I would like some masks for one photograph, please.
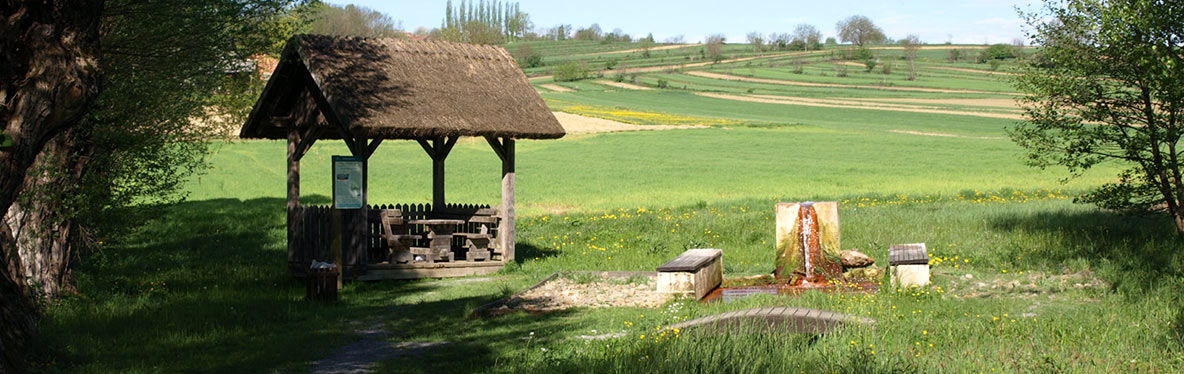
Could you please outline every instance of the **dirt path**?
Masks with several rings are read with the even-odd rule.
[[[688,68],[699,67],[715,64],[715,62],[709,61],[704,62],[646,67],[620,69],[631,73],[641,73]],[[758,56],[753,56],[723,60],[718,63],[720,64],[749,61],[759,59],[774,58],[790,56],[805,55],[823,53],[820,51],[814,51],[804,52],[801,51],[797,52],[792,52]],[[551,78],[552,75],[528,77],[529,80],[538,80]],[[611,70],[602,70],[594,73],[607,74],[614,71]]]
[[[1012,99],[928,99],[906,98],[842,98],[842,100],[849,100],[861,102],[878,102],[895,103],[918,104],[935,104],[956,105],[986,107],[1008,108],[1013,109],[1019,108],[1016,102]]]
[[[354,332],[363,338],[358,341],[337,349],[331,357],[313,363],[312,372],[318,374],[362,374],[370,372],[377,362],[383,361],[406,355],[420,355],[424,349],[445,344],[447,342],[412,342],[392,343],[387,340],[392,335],[384,329],[381,322],[373,321]]]
[[[575,90],[555,84],[540,84],[539,87],[556,92],[575,92]]]
[[[595,83],[624,89],[633,90],[651,90],[652,88],[644,86],[627,83],[604,80],[598,80],[593,82]]]
[[[1018,74],[1009,72],[991,71],[974,69],[964,68],[950,67],[934,66],[930,66],[929,68],[941,70],[954,71],[963,72],[984,74],[989,75],[1018,75]]]
[[[971,136],[951,134],[946,133],[930,132],[920,132],[916,131],[902,130],[894,129],[889,132],[904,134],[927,136],[960,138],[973,139],[993,140],[997,140],[1008,139],[1005,137],[989,137]]]
[[[586,56],[605,55],[610,54],[631,53],[644,51],[644,48],[634,48],[636,49],[616,50],[614,51],[598,52],[569,55],[566,57]],[[648,50],[655,51],[673,49],[678,49],[695,46],[698,44],[678,44],[676,45],[671,45],[652,47]]]
[[[713,98],[728,100],[763,103],[808,106],[832,108],[877,110],[919,113],[942,114],[973,116],[992,118],[1011,119],[1024,119],[1020,114],[972,112],[941,109],[930,109],[912,106],[868,105],[857,105],[845,104],[833,100],[762,96],[764,97],[697,92],[696,95]]]
[[[584,134],[629,131],[664,130],[695,128],[704,128],[707,126],[698,126],[682,125],[644,126],[631,124],[599,118],[583,116],[569,113],[559,112],[552,112],[568,134]]]
[[[852,88],[883,90],[902,91],[947,93],[990,94],[1015,95],[1022,95],[1018,93],[966,90],[941,89],[913,87],[879,86],[865,85],[852,85],[821,83],[801,82],[771,79],[745,77],[728,74],[715,73],[702,71],[691,71],[684,74],[708,78],[759,83],[765,83],[798,86],[815,87]]]

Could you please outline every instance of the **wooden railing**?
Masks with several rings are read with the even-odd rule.
[[[333,240],[333,209],[329,206],[299,206],[295,212],[294,233],[290,240],[288,259],[290,269],[293,275],[303,276],[312,260],[331,262],[335,260],[331,247]],[[367,236],[366,240],[365,259],[359,258],[349,253],[343,253],[343,259],[348,267],[363,264],[380,264],[388,261],[388,249],[385,242],[379,239],[381,235],[380,216],[383,209],[398,209],[405,220],[458,217],[483,209],[490,209],[490,205],[460,204],[447,204],[442,211],[433,211],[430,204],[394,204],[392,205],[369,205],[369,215],[366,227]],[[425,247],[429,244],[425,234],[427,230],[421,225],[411,225],[411,234],[425,236],[415,245]],[[457,226],[455,233],[476,233],[479,227],[475,222]],[[464,238],[459,236],[452,238],[454,251],[464,245]],[[493,259],[498,260],[502,259],[502,249],[496,248]],[[489,232],[497,237],[497,225],[488,225]]]

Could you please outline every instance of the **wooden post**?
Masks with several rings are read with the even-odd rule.
[[[503,215],[498,232],[504,253],[504,261],[509,262],[514,260],[515,252],[515,153],[515,139],[505,137],[502,143],[503,152],[502,163],[502,211]]]
[[[433,190],[432,211],[442,211],[445,203],[445,161],[446,157],[442,153],[441,148],[445,143],[443,138],[437,138],[433,143],[433,149],[434,153],[433,157]]]
[[[300,181],[300,173],[299,148],[300,142],[299,131],[289,122],[288,131],[287,186],[287,244],[289,265],[303,262],[303,254],[298,255],[300,235],[299,231],[302,227],[302,217],[299,213]]]
[[[332,241],[331,251],[333,258],[333,263],[337,265],[338,275],[337,282],[337,286],[340,290],[343,284],[343,279],[345,271],[344,263],[343,248],[346,242],[343,237],[343,215],[341,210],[334,208],[332,210],[332,232],[333,236]]]

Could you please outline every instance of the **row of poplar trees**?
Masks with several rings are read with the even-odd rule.
[[[444,40],[481,44],[499,44],[520,39],[531,27],[528,14],[521,11],[518,3],[505,3],[495,0],[487,2],[483,0],[475,3],[462,0],[458,7],[454,8],[450,0],[446,4],[445,15],[440,28],[433,30],[433,37]]]

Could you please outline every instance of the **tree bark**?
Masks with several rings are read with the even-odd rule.
[[[93,147],[85,146],[78,138],[77,129],[71,129],[54,138],[37,157],[23,185],[24,193],[10,207],[3,221],[12,237],[17,261],[10,263],[10,274],[18,274],[23,277],[18,279],[33,297],[52,298],[75,291],[70,264],[75,246],[79,244],[77,223],[74,218],[76,212],[63,205],[68,203],[70,197],[77,194],[89,154],[93,152]],[[56,188],[37,188],[40,186],[59,186]]]
[[[22,190],[28,171],[47,142],[78,121],[89,109],[100,91],[99,23],[103,8],[102,0],[3,0],[0,4],[0,122],[4,134],[12,138],[13,146],[0,152],[0,211],[5,215]],[[18,252],[11,231],[0,236],[0,313],[0,373],[23,373],[23,349],[27,339],[35,334],[32,317],[36,311],[27,291],[19,282],[25,276],[8,270],[21,271],[21,265],[9,266]]]

